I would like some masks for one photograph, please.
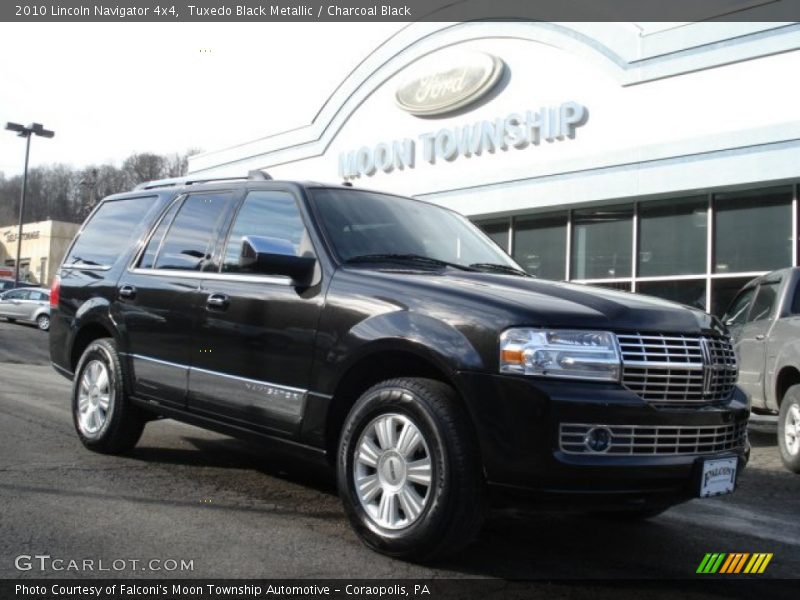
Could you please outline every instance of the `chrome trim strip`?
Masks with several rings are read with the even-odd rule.
[[[108,271],[113,267],[109,265],[82,265],[73,263],[68,265],[63,263],[60,268],[65,269],[77,270],[90,271]]]
[[[120,355],[130,357],[130,358],[142,360],[182,369],[187,369],[190,368],[186,365],[181,364],[154,358],[142,355],[127,353],[120,353]]]
[[[292,280],[288,277],[280,276],[258,275],[250,275],[228,274],[215,272],[189,271],[165,269],[152,269],[132,268],[127,271],[134,274],[144,275],[203,280],[260,283],[268,283],[287,286],[292,286]]]
[[[714,425],[693,425],[689,426],[565,423],[559,423],[559,450],[566,454],[594,456],[674,456],[728,452],[745,446],[747,437],[747,421]],[[584,440],[589,431],[594,428],[607,429],[611,434],[610,446],[602,452],[593,452],[587,449]]]
[[[280,389],[288,392],[305,394],[309,391],[307,389],[297,388],[280,384],[272,383],[261,380],[256,380],[239,376],[232,375],[191,366],[189,366],[190,371],[202,373],[240,381],[257,385],[267,386]]]

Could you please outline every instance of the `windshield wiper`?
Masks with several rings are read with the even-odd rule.
[[[480,270],[493,271],[527,277],[531,277],[531,275],[524,271],[510,266],[497,263],[476,263],[468,265],[473,269]]]
[[[435,266],[448,267],[466,271],[472,271],[477,270],[469,266],[463,265],[421,255],[413,254],[387,253],[381,254],[373,254],[361,255],[349,258],[344,262],[349,264],[387,261],[408,262],[413,262]]]

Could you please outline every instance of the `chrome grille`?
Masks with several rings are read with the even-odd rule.
[[[624,386],[652,405],[667,407],[694,406],[719,403],[727,399],[733,391],[737,376],[737,362],[729,339],[700,336],[671,336],[656,334],[617,334],[623,365],[622,382]]]
[[[632,425],[606,425],[571,423],[561,423],[559,433],[560,449],[564,452],[570,454],[641,455],[675,455],[716,453],[744,447],[747,434],[746,421],[737,423],[715,426],[654,426]],[[597,427],[607,428],[611,435],[611,441],[606,451],[599,453],[590,451],[584,443],[584,439],[590,430]]]

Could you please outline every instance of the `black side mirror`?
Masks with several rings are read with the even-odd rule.
[[[268,275],[281,275],[290,277],[294,285],[308,285],[312,279],[316,263],[316,257],[297,256],[293,245],[289,240],[259,236],[245,236],[242,240],[242,246],[239,261],[240,268]]]

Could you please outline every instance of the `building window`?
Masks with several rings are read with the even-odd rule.
[[[691,280],[653,281],[641,281],[637,283],[637,292],[701,309],[705,311],[706,299],[706,279],[693,279]]]
[[[715,218],[714,231],[714,273],[723,273],[768,271],[790,266],[792,262],[792,190],[789,186],[751,191],[742,193],[718,194],[714,197]]]
[[[703,197],[642,203],[640,207],[640,213],[638,265],[638,275],[644,277],[701,274],[706,272],[707,222],[707,199]]]
[[[507,218],[502,220],[486,221],[473,223],[476,225],[498,245],[503,251],[508,252],[509,250],[509,221]]]
[[[627,205],[573,211],[573,227],[571,275],[573,279],[599,279],[631,277],[632,227],[633,206]]]
[[[729,278],[719,278],[712,280],[712,300],[711,313],[718,316],[722,316],[741,288],[747,283],[753,279],[753,277],[733,277]]]
[[[514,234],[513,257],[526,271],[535,276],[546,279],[563,280],[565,276],[567,225],[568,218],[566,213],[560,213],[526,218],[520,218],[515,221]]]

